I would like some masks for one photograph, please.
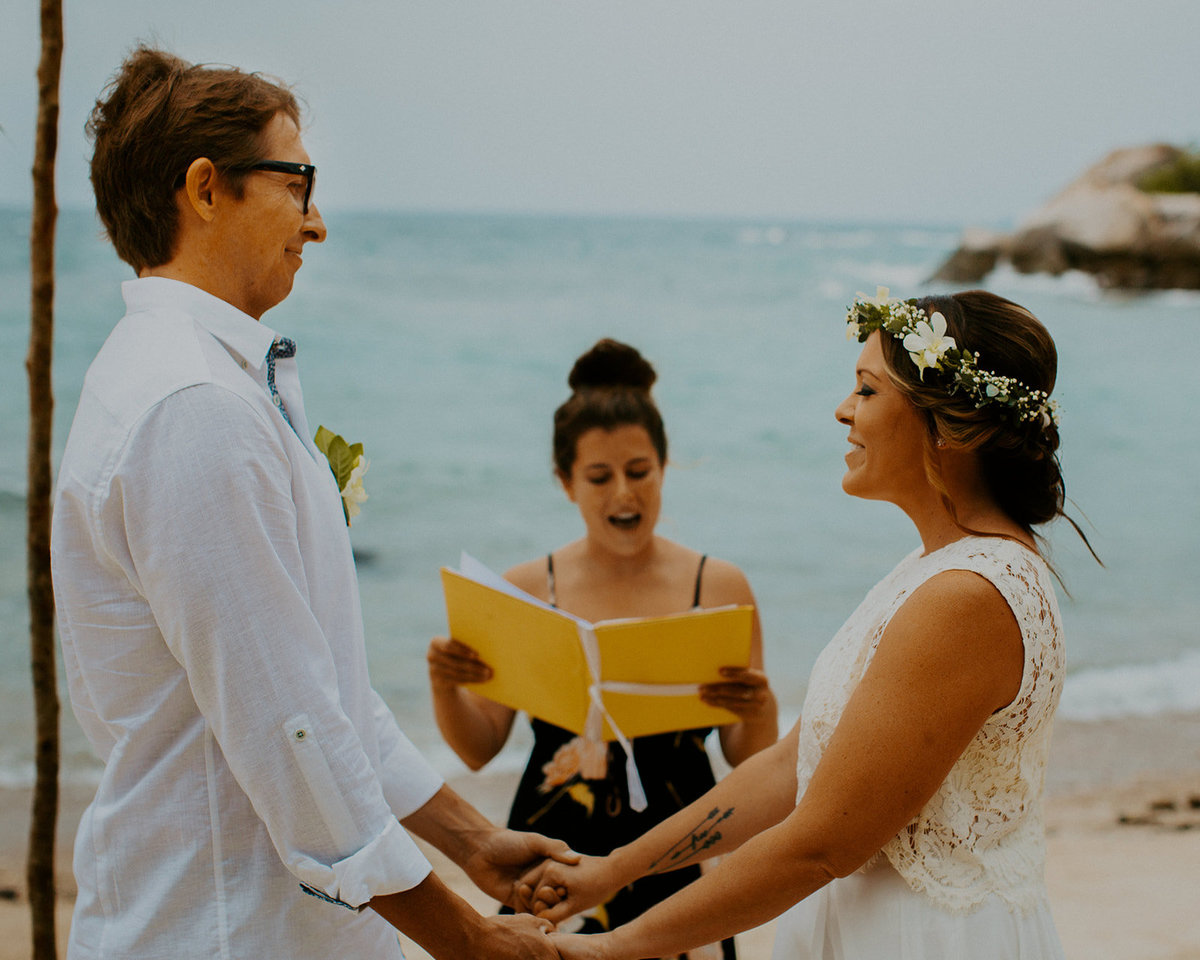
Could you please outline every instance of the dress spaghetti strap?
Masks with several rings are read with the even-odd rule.
[[[701,588],[703,571],[707,555],[702,555],[700,559],[696,575],[692,608],[695,609],[700,607]]]

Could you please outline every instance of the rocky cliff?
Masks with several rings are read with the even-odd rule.
[[[1200,192],[1155,193],[1140,189],[1139,184],[1185,157],[1185,152],[1163,143],[1114,151],[1028,217],[1011,235],[975,229],[966,230],[959,247],[934,274],[933,279],[956,284],[978,282],[1001,262],[1007,262],[1020,272],[1060,274],[1068,270],[1080,270],[1094,275],[1103,287],[1140,290],[1174,288],[1200,289]]]

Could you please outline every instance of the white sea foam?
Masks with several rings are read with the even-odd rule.
[[[741,228],[738,232],[737,238],[740,244],[752,246],[764,244],[776,246],[783,244],[788,238],[788,232],[783,226],[773,225],[765,227],[749,226]]]
[[[1200,707],[1200,649],[1187,653],[1175,660],[1089,669],[1067,677],[1059,710],[1062,716],[1071,719],[1088,721],[1129,716],[1148,716],[1165,713],[1199,711]]]
[[[1100,302],[1106,295],[1093,275],[1080,271],[1072,270],[1057,276],[1041,273],[1021,273],[1008,264],[1001,264],[987,277],[989,288],[1014,292],[1052,294],[1091,303]]]

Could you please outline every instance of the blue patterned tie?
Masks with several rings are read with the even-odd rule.
[[[267,354],[267,381],[272,400],[290,426],[292,424],[283,401],[277,389],[275,381],[275,358],[290,358],[296,355],[296,343],[289,338],[279,337],[273,343]]]

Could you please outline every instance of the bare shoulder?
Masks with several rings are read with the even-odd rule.
[[[1024,664],[1024,646],[1019,625],[1006,600],[990,581],[973,571],[949,570],[936,574],[913,591],[889,622],[876,655],[879,666],[924,679],[937,678],[939,683],[976,686],[984,695],[994,697],[994,708],[1009,702],[1019,690]]]
[[[921,625],[924,631],[947,631],[953,634],[1012,633],[1019,638],[1020,632],[1016,619],[1008,603],[994,584],[982,575],[968,570],[954,569],[943,571],[931,577],[919,586],[904,603],[893,619],[893,623]]]
[[[705,562],[701,586],[701,601],[703,606],[719,606],[729,604],[755,605],[755,600],[748,579],[739,567],[728,561],[713,557],[708,557]]]
[[[546,556],[541,556],[516,565],[505,572],[504,578],[520,589],[542,600],[548,599],[548,570]]]

